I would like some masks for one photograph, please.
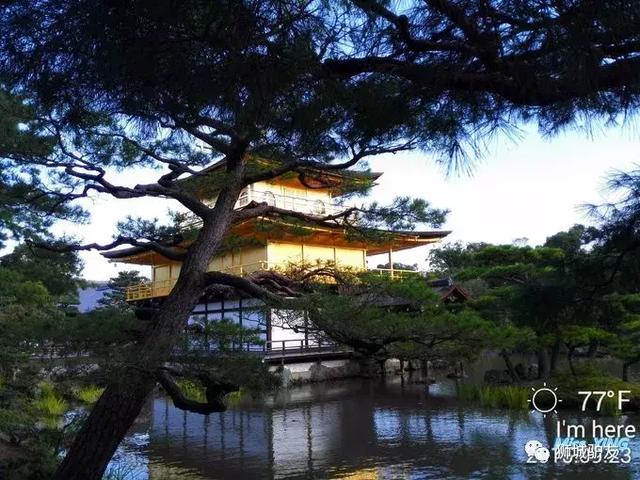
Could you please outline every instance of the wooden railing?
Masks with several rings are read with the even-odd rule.
[[[259,203],[266,203],[284,209],[318,216],[329,215],[335,215],[343,212],[349,208],[349,206],[335,203],[329,198],[309,198],[292,195],[280,194],[269,191],[249,190],[237,200],[235,208],[241,208],[247,205],[253,201]]]
[[[268,191],[250,190],[241,195],[234,206],[234,209],[238,209],[243,208],[252,202],[261,203],[265,203],[286,210],[303,213],[320,217],[331,215],[337,215],[347,211],[352,206],[346,204],[336,203],[332,201],[330,197],[324,199],[320,198],[311,198],[280,194]],[[200,228],[202,225],[202,219],[194,214],[188,214],[181,223],[180,227],[185,229]],[[214,201],[209,205],[213,206]]]
[[[125,292],[125,297],[126,301],[133,301],[151,298],[167,296],[173,288],[177,279],[177,278],[167,280],[152,282],[143,282],[126,287]]]
[[[373,269],[368,269],[369,272],[378,274],[382,276],[387,276],[393,279],[401,279],[411,277],[419,276],[423,276],[424,272],[419,271],[415,270],[397,269],[381,268],[377,268]]]
[[[177,278],[173,278],[167,280],[152,282],[145,282],[129,286],[125,290],[125,296],[127,302],[167,296],[175,285]],[[272,270],[279,270],[284,271],[292,265],[283,261],[278,263],[263,261],[259,261],[253,263],[228,267],[220,271],[240,276],[245,276],[257,271]],[[394,269],[377,268],[367,270],[368,272],[400,280],[410,277],[424,274],[419,271]]]
[[[308,353],[318,351],[338,351],[342,349],[341,345],[329,339],[294,339],[292,340],[278,340],[265,342],[264,347],[264,353],[268,355],[273,355],[275,356],[302,353]]]
[[[275,357],[280,358],[286,356],[317,352],[330,352],[349,351],[347,348],[327,338],[309,338],[307,339],[295,339],[266,341],[260,344],[256,344],[248,342],[244,343],[238,343],[225,349],[225,352],[232,352],[237,353],[244,352],[260,354],[270,357]],[[181,346],[176,347],[175,354],[178,356],[190,353],[197,353],[201,355],[215,354],[219,352],[215,345],[201,345]]]

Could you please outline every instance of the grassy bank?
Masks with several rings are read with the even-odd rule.
[[[458,389],[458,398],[463,401],[478,404],[486,408],[495,408],[517,410],[524,410],[528,409],[528,399],[529,391],[527,388],[518,386],[498,386],[461,384]]]
[[[640,411],[640,384],[622,381],[617,378],[597,373],[591,373],[583,375],[575,376],[568,374],[560,374],[548,379],[528,382],[517,385],[479,385],[463,384],[458,386],[457,395],[461,401],[474,403],[486,408],[493,408],[515,410],[527,410],[531,408],[528,401],[533,393],[532,389],[540,388],[545,381],[547,386],[555,390],[557,397],[563,401],[557,404],[557,409],[581,409],[585,397],[577,392],[584,391],[612,391],[616,393],[613,398],[605,397],[603,401],[599,412],[596,412],[595,398],[590,399],[587,405],[587,411],[604,415],[616,415],[621,413],[618,409],[618,391],[625,390],[631,392],[625,395],[630,401],[626,403],[624,411]]]

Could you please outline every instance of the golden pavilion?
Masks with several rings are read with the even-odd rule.
[[[235,208],[242,209],[265,203],[277,207],[280,213],[256,216],[234,223],[227,234],[225,244],[210,262],[209,269],[244,276],[260,270],[281,270],[288,265],[303,264],[315,265],[327,264],[356,271],[368,270],[367,260],[370,256],[384,254],[388,256],[387,268],[375,268],[377,272],[394,278],[417,272],[394,269],[393,256],[395,252],[431,244],[439,241],[451,232],[444,231],[377,231],[380,235],[354,235],[340,222],[326,219],[346,211],[349,207],[348,201],[353,194],[374,185],[381,173],[345,171],[337,172],[320,171],[308,168],[294,175],[290,174],[248,185],[239,195]],[[206,322],[228,317],[246,326],[260,328],[265,341],[273,348],[285,347],[285,342],[309,342],[306,333],[273,322],[274,314],[261,309],[259,300],[237,295],[235,299],[204,297],[194,310],[192,318],[204,318]],[[127,301],[139,303],[160,302],[169,294],[179,275],[181,264],[140,246],[102,253],[110,261],[151,267],[151,282],[129,286],[126,292]],[[209,178],[213,183],[224,163],[220,162],[206,169],[206,175],[199,175],[194,190],[202,201],[212,205],[217,196],[216,187],[207,184]],[[287,211],[303,213],[314,221],[299,222],[282,213]],[[193,221],[186,227],[197,228],[197,222]]]

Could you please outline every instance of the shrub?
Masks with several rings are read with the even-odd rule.
[[[104,391],[104,387],[99,387],[95,385],[90,385],[81,387],[74,391],[74,396],[80,401],[86,404],[92,404],[96,403]]]
[[[176,382],[185,396],[186,397],[194,401],[202,402],[206,402],[206,396],[204,387],[197,383],[191,380],[185,379],[178,379]]]
[[[39,385],[39,391],[32,404],[46,417],[57,417],[62,415],[66,412],[68,407],[67,403],[55,390],[53,384],[44,382]]]
[[[524,410],[528,409],[528,404],[529,392],[525,387],[513,386],[487,386],[461,385],[458,391],[458,398],[464,401],[477,402],[484,407],[491,408],[499,408],[515,410]]]
[[[637,409],[640,402],[640,385],[636,383],[625,382],[616,377],[614,377],[601,373],[597,373],[586,376],[576,376],[565,374],[557,375],[548,381],[551,385],[558,388],[557,394],[563,401],[562,408],[581,408],[585,396],[577,394],[580,391],[609,391],[630,390],[631,392],[628,396],[632,401],[624,406],[630,410]],[[603,415],[618,415],[617,402],[617,395],[612,398],[605,398],[602,402],[601,409],[599,413]],[[598,398],[596,397],[589,400],[588,410],[597,413],[595,410],[595,402]]]
[[[67,410],[67,402],[59,396],[55,395],[48,395],[37,398],[34,402],[34,404],[38,410],[40,410],[44,415],[54,417],[63,415]]]

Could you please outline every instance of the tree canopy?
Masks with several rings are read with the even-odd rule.
[[[388,4],[365,0],[333,2],[246,1],[242,2],[168,1],[11,0],[0,7],[0,86],[10,100],[9,138],[30,138],[26,152],[0,132],[1,196],[10,195],[0,211],[1,229],[29,238],[46,230],[53,218],[82,215],[76,201],[94,195],[125,199],[147,197],[175,200],[202,221],[187,250],[175,251],[176,239],[157,236],[158,228],[139,222],[127,222],[109,243],[57,247],[64,251],[113,248],[122,245],[143,246],[183,265],[175,287],[153,318],[127,368],[105,390],[58,473],[58,478],[100,479],[107,462],[156,383],[159,365],[166,359],[199,295],[211,284],[226,285],[271,299],[255,282],[206,270],[211,257],[218,251],[229,227],[235,220],[276,211],[273,206],[261,204],[240,212],[232,210],[243,186],[285,174],[301,174],[306,167],[326,171],[359,167],[368,156],[420,147],[455,159],[466,146],[477,147],[488,134],[534,118],[546,132],[592,116],[614,120],[637,109],[640,70],[638,66],[638,5],[634,2],[494,0],[483,2],[443,0],[404,2],[394,11]],[[111,173],[118,169],[130,171],[139,166],[159,169],[156,179],[133,185],[114,183]],[[214,206],[203,202],[197,188],[202,182],[181,182],[186,175],[205,182],[217,195]],[[506,252],[528,257],[530,273],[549,260],[544,252]],[[404,210],[430,213],[426,205],[404,200]],[[215,176],[202,168],[221,158],[225,163]],[[440,219],[439,211],[421,218]],[[30,148],[42,142],[49,150]],[[396,214],[396,227],[404,224]]]
[[[474,293],[470,306],[478,311],[481,316],[507,328],[503,356],[509,351],[538,351],[541,375],[554,373],[561,347],[566,350],[570,368],[575,373],[572,357],[579,348],[587,348],[594,355],[598,348],[623,360],[622,378],[627,380],[629,367],[640,360],[635,343],[638,333],[638,279],[637,176],[635,172],[613,174],[609,182],[617,201],[600,206],[589,207],[596,224],[590,227],[579,225],[550,236],[542,246],[471,244],[467,245],[455,244],[433,251],[430,260],[437,272],[454,276]]]

